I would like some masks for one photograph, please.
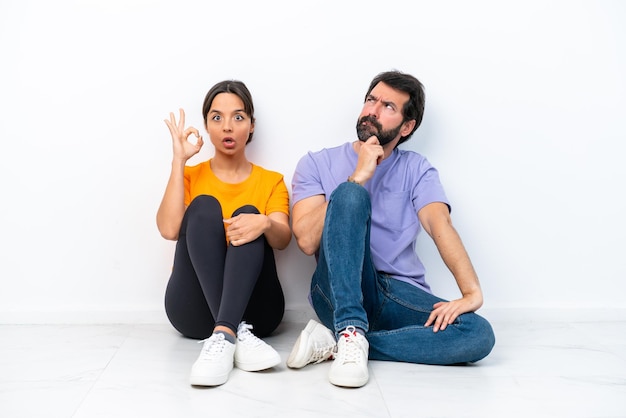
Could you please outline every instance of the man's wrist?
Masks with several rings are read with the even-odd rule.
[[[355,180],[352,176],[348,176],[347,181],[348,182],[357,184],[362,186],[363,184],[359,181]]]

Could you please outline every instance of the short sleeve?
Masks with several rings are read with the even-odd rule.
[[[274,182],[268,201],[266,208],[266,215],[275,212],[281,212],[287,214],[289,217],[289,195],[288,190],[284,181],[284,177],[281,175],[277,175]]]
[[[299,161],[296,167],[292,180],[293,203],[294,204],[303,199],[316,195],[324,194],[325,193],[323,189],[318,168],[310,153],[306,153]]]

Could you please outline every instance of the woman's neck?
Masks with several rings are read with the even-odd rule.
[[[211,168],[214,174],[222,181],[226,183],[240,183],[247,179],[251,173],[252,167],[251,163],[245,158],[245,154],[237,158],[228,157],[220,155],[215,155],[210,162]]]

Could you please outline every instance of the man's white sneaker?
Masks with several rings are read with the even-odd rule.
[[[277,365],[281,362],[280,356],[276,350],[262,340],[255,336],[251,331],[252,325],[241,322],[238,327],[236,346],[234,357],[235,361],[235,366],[245,371],[258,371],[268,369]]]
[[[222,333],[214,333],[209,338],[199,342],[204,344],[200,354],[198,358],[192,366],[190,381],[191,385],[208,386],[217,386],[226,382],[233,367],[233,361],[235,350],[235,345],[227,341]]]
[[[337,346],[337,352],[329,373],[329,379],[331,383],[337,386],[350,387],[360,387],[366,384],[369,378],[368,369],[368,356],[369,344],[366,338],[361,334],[357,332],[353,326],[349,326],[340,334]]]
[[[305,328],[300,334],[296,341],[287,361],[287,366],[291,368],[301,368],[311,363],[319,363],[332,358],[336,345],[335,337],[331,331],[323,325],[311,319]]]

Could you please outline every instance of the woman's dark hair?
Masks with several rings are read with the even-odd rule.
[[[214,85],[208,92],[205,97],[202,109],[205,127],[207,124],[207,117],[213,101],[216,96],[221,93],[231,93],[237,95],[243,102],[245,112],[250,118],[253,125],[255,123],[254,112],[254,107],[251,93],[243,82],[236,80],[225,80]],[[247,140],[246,144],[252,140],[253,132],[251,132]]]
[[[407,93],[409,95],[409,99],[404,106],[402,110],[403,116],[403,122],[414,120],[417,122],[412,131],[407,135],[402,137],[397,145],[402,143],[409,139],[409,138],[421,124],[424,112],[425,104],[425,94],[423,85],[418,79],[411,75],[395,70],[380,73],[373,79],[365,96],[365,101],[372,90],[378,83],[382,82],[394,89]]]

